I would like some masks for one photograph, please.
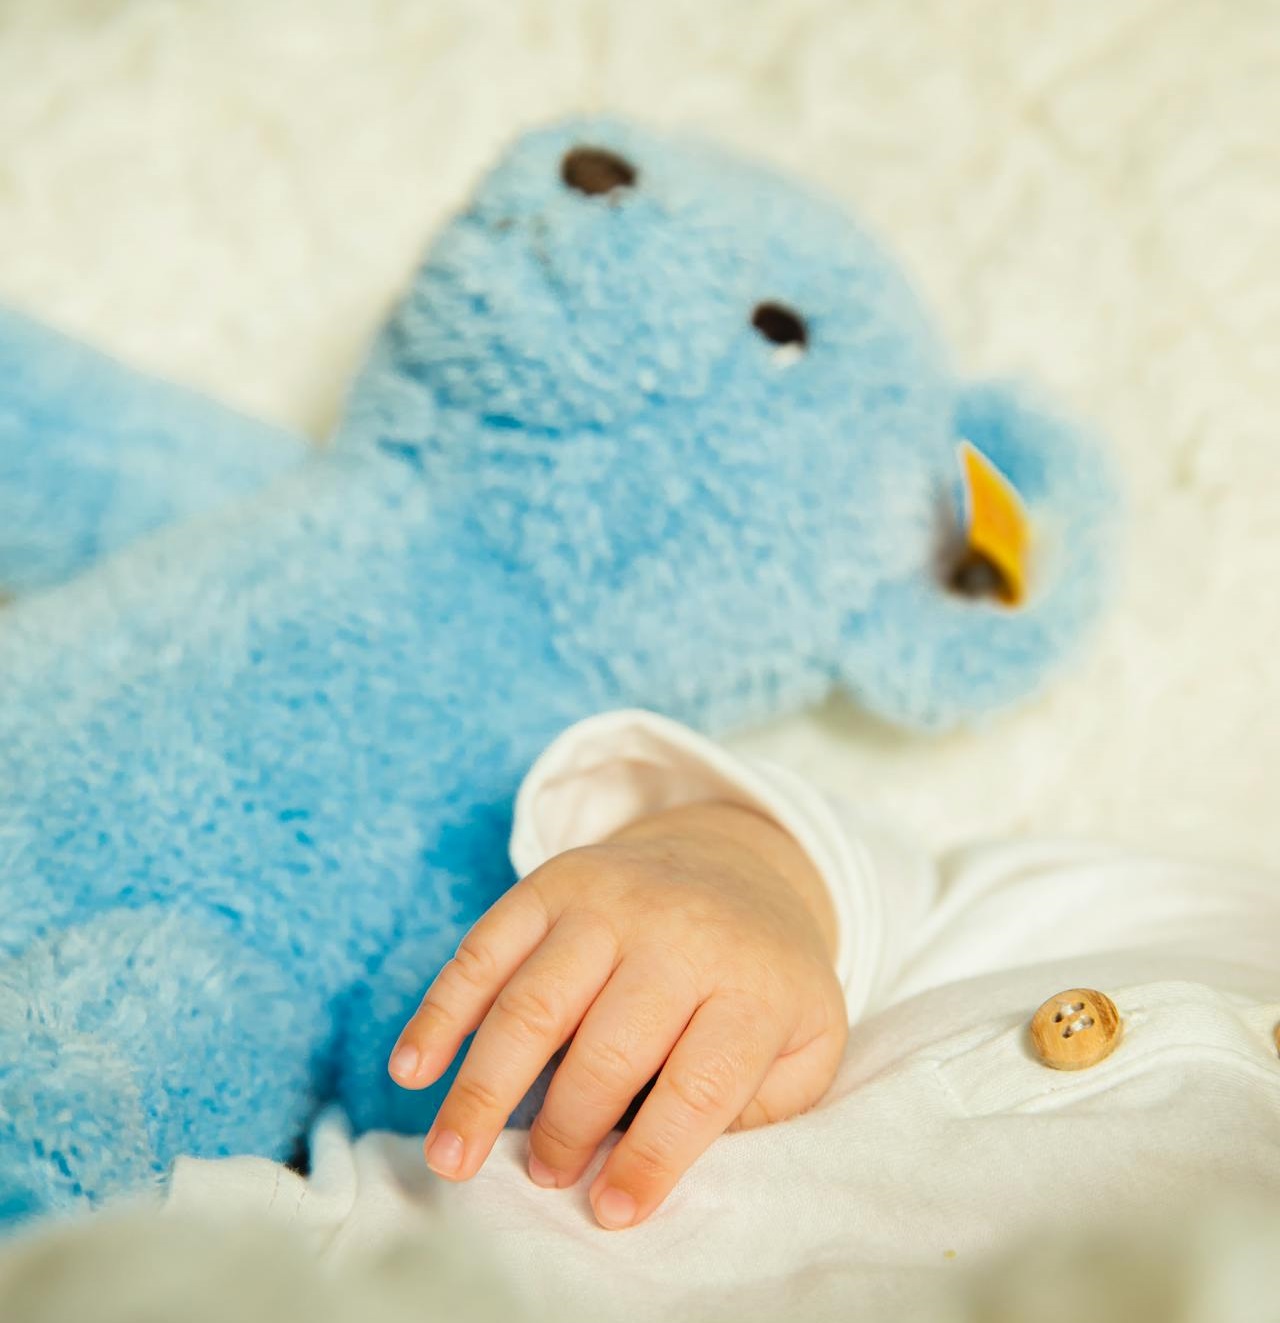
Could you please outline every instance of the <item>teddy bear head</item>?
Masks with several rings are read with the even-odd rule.
[[[1025,696],[1095,611],[1105,579],[1111,483],[1094,447],[1010,387],[958,383],[912,288],[877,243],[837,206],[793,181],[710,147],[612,120],[586,120],[532,133],[514,146],[433,245],[359,381],[337,443],[376,449],[467,513],[466,527],[511,572],[528,573],[549,612],[558,650],[607,670],[618,692],[711,725],[740,724],[817,698],[839,684],[872,709],[903,723],[941,726]],[[965,555],[959,442],[973,443],[1013,483],[1034,533],[1028,598],[1015,608],[997,599],[997,577],[957,575]]]

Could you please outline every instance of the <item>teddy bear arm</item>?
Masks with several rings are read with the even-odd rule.
[[[306,440],[283,430],[242,416],[195,393],[143,375],[14,312],[0,308],[0,597],[21,595],[69,579],[99,559],[147,533],[258,488],[280,472],[301,462],[311,449]]]

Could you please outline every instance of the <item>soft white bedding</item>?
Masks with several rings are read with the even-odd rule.
[[[429,0],[225,0],[218,4],[161,5],[142,0],[9,0],[0,10],[0,296],[151,368],[321,436],[339,407],[340,387],[427,235],[509,135],[524,124],[580,108],[611,108],[712,134],[805,173],[862,210],[887,235],[938,309],[967,370],[1035,374],[1112,437],[1133,491],[1126,585],[1114,618],[1079,667],[1036,707],[983,731],[926,743],[881,730],[839,704],[742,740],[847,793],[870,793],[935,844],[1028,829],[1108,834],[1152,846],[1275,862],[1277,797],[1271,767],[1280,750],[1280,248],[1280,9],[1264,0],[1115,0],[1027,5],[1021,0],[701,0]]]

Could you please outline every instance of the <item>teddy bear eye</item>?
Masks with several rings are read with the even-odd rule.
[[[796,356],[807,348],[808,332],[804,320],[794,311],[779,303],[765,302],[756,306],[752,315],[752,325],[761,336],[781,350],[786,349]]]
[[[587,195],[600,195],[609,193],[616,189],[634,186],[637,176],[636,168],[622,156],[601,147],[578,146],[566,153],[561,163],[561,178],[567,186]]]

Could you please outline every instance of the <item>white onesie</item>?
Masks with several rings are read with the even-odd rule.
[[[795,836],[828,884],[840,920],[839,967],[853,1028],[842,1069],[826,1100],[804,1117],[716,1141],[649,1222],[622,1234],[597,1229],[584,1196],[595,1167],[574,1191],[541,1191],[525,1176],[525,1136],[508,1130],[476,1179],[456,1187],[424,1177],[419,1141],[373,1134],[351,1146],[335,1119],[317,1134],[311,1183],[258,1159],[178,1163],[170,1189],[171,1208],[271,1209],[347,1251],[410,1228],[423,1205],[482,1227],[501,1268],[558,1316],[652,1320],[732,1318],[916,1319],[948,1271],[1032,1232],[1047,1237],[1240,1188],[1280,1203],[1280,876],[1167,859],[1076,841],[1018,841],[974,848],[933,863],[878,822],[870,804],[838,805],[783,769],[737,757],[673,721],[627,710],[594,717],[564,732],[531,769],[518,798],[511,857],[521,875],[560,851],[600,839],[636,816],[699,799],[738,802],[771,816]],[[1122,1022],[1111,1053],[1087,1069],[1051,1070],[1033,1049],[1028,1023],[1044,1001],[1075,988],[1098,990],[1114,1002]]]

